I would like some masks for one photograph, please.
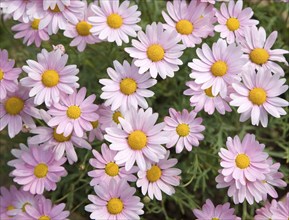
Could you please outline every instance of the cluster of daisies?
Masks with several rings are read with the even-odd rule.
[[[268,126],[268,113],[277,119],[287,112],[283,109],[289,102],[279,97],[289,89],[285,84],[284,71],[278,63],[288,64],[283,55],[289,52],[282,49],[271,49],[277,39],[277,31],[272,32],[267,38],[264,28],[255,26],[260,22],[252,19],[253,9],[244,8],[241,0],[221,4],[220,9],[214,7],[215,0],[198,0],[192,1],[178,0],[167,2],[166,9],[162,13],[165,23],[153,23],[146,26],[144,32],[139,25],[141,12],[127,0],[121,2],[101,0],[90,4],[79,0],[13,0],[7,0],[0,3],[2,11],[21,23],[12,27],[16,38],[24,38],[24,43],[30,46],[33,42],[38,47],[52,35],[63,29],[64,37],[73,38],[69,46],[77,46],[79,51],[84,51],[87,44],[94,44],[102,41],[115,42],[118,46],[129,42],[129,37],[137,37],[131,41],[131,47],[124,48],[133,61],[113,61],[113,66],[107,69],[108,78],[100,80],[103,104],[95,104],[96,95],[87,95],[86,88],[79,85],[78,69],[76,65],[67,65],[68,57],[63,47],[59,46],[50,51],[43,49],[37,56],[36,60],[28,60],[22,68],[14,68],[15,62],[8,58],[7,50],[0,50],[0,131],[7,127],[10,139],[22,131],[31,133],[26,145],[20,143],[20,148],[11,151],[15,159],[7,163],[14,168],[10,175],[21,188],[1,189],[1,218],[8,219],[24,216],[28,219],[49,220],[65,220],[70,213],[63,211],[64,204],[54,205],[42,196],[43,192],[56,190],[58,182],[68,174],[63,165],[67,162],[72,165],[78,160],[75,148],[84,148],[92,151],[93,155],[89,162],[93,169],[87,173],[92,179],[90,183],[95,192],[87,197],[92,202],[84,207],[92,219],[139,219],[142,214],[144,205],[136,194],[136,188],[151,199],[162,200],[163,194],[172,195],[180,182],[181,170],[175,167],[177,159],[171,158],[169,149],[175,147],[176,154],[197,147],[204,138],[202,120],[197,114],[202,109],[210,115],[216,111],[223,115],[232,110],[230,106],[236,106],[242,122],[250,118],[253,125]],[[227,149],[222,148],[219,153],[222,168],[216,178],[218,188],[228,188],[228,196],[233,198],[234,204],[243,203],[246,199],[249,204],[267,199],[267,194],[274,198],[279,197],[274,187],[285,187],[279,163],[275,163],[264,151],[265,146],[256,141],[254,134],[246,134],[242,141],[236,136],[227,140]],[[220,32],[220,39],[211,46],[205,43],[196,49],[197,56],[188,64],[192,71],[184,95],[190,96],[191,111],[184,109],[180,111],[170,108],[163,122],[158,123],[158,113],[153,112],[146,99],[155,95],[150,89],[157,83],[157,78],[173,77],[183,63],[181,57],[186,48],[197,47],[204,39],[214,36],[215,32]],[[215,207],[208,199],[201,210],[193,210],[197,219],[238,219],[229,203]],[[289,214],[288,195],[285,202],[274,201],[257,212],[257,216],[270,215],[273,220]],[[93,149],[91,145],[96,140],[103,141],[100,151]],[[18,79],[23,70],[26,77]]]

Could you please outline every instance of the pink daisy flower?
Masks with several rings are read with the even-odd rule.
[[[283,219],[285,220],[289,218],[289,194],[288,192],[284,200],[283,201],[279,201],[277,207],[273,207],[271,208],[273,215],[272,214],[272,219],[280,220]]]
[[[37,62],[33,60],[26,60],[28,66],[23,66],[23,70],[28,74],[28,76],[20,80],[21,84],[27,87],[32,87],[29,94],[31,98],[35,96],[34,103],[37,105],[41,105],[44,101],[47,106],[50,106],[54,102],[58,103],[60,98],[60,94],[71,94],[75,91],[72,89],[80,87],[77,82],[79,78],[76,76],[79,71],[75,65],[71,65],[65,66],[67,62],[68,58],[68,54],[61,55],[61,51],[59,50],[49,52],[44,49],[37,56]]]
[[[15,61],[13,60],[9,60],[8,58],[8,54],[7,50],[1,50],[0,48],[0,100],[3,99],[5,99],[7,95],[7,92],[16,92],[14,91],[18,89],[18,82],[17,80],[21,72],[21,69],[19,68],[13,68]]]
[[[242,68],[246,61],[240,57],[243,55],[241,48],[233,44],[227,45],[226,41],[220,39],[215,43],[214,43],[211,50],[207,44],[202,44],[202,49],[198,48],[196,51],[199,59],[193,59],[193,61],[188,64],[191,69],[192,67],[192,72],[189,76],[194,79],[197,84],[201,84],[201,89],[207,89],[211,87],[213,97],[216,96],[220,93],[221,98],[227,96],[228,85],[230,85],[236,81],[240,81],[239,73],[241,72]]]
[[[114,158],[117,152],[115,151],[110,150],[106,144],[105,143],[101,145],[101,154],[95,150],[92,151],[94,157],[89,160],[90,165],[94,168],[96,169],[93,170],[88,172],[88,176],[92,177],[93,178],[90,183],[91,186],[99,185],[101,183],[107,183],[107,184],[113,179],[117,181],[123,179],[130,182],[135,182],[137,179],[134,174],[138,171],[138,167],[134,166],[128,171],[126,171],[123,164],[120,165],[116,164]]]
[[[139,73],[142,74],[149,70],[150,73],[153,78],[156,78],[158,74],[165,80],[166,76],[173,77],[175,72],[179,70],[179,66],[184,63],[179,59],[183,53],[185,46],[177,43],[181,40],[181,36],[175,31],[164,30],[161,23],[156,24],[155,22],[150,25],[146,25],[146,34],[142,31],[138,31],[138,40],[132,40],[133,47],[128,47],[124,50],[133,58],[135,58],[134,63],[139,68]]]
[[[240,121],[243,122],[247,120],[251,117],[251,121],[252,125],[259,125],[260,120],[263,127],[267,127],[268,123],[268,113],[276,118],[280,118],[281,115],[286,115],[286,111],[281,107],[285,107],[289,105],[289,102],[284,99],[277,97],[288,90],[288,85],[284,85],[286,79],[280,79],[278,75],[272,75],[269,70],[264,71],[261,69],[256,73],[254,69],[253,70],[249,70],[245,73],[242,74],[243,83],[233,83],[232,86],[235,90],[230,94],[231,100],[230,105],[239,107],[237,111],[241,114]]]
[[[119,117],[124,118],[124,113],[119,109],[112,111],[110,107],[106,106],[103,104],[101,108],[99,110],[99,114],[100,116],[99,121],[101,125],[100,125],[102,130],[105,130],[106,128],[113,127],[120,127]]]
[[[97,36],[93,35],[90,32],[90,28],[91,30],[92,26],[90,22],[88,22],[88,17],[93,15],[93,13],[91,9],[91,4],[90,4],[87,9],[87,5],[85,1],[85,7],[84,11],[81,16],[77,22],[72,22],[68,23],[63,35],[69,38],[73,38],[73,39],[70,44],[70,46],[77,46],[78,51],[83,52],[86,47],[87,44],[94,44],[100,42],[100,40]]]
[[[111,79],[100,79],[100,83],[103,85],[102,90],[103,92],[100,97],[106,100],[104,105],[110,106],[113,111],[119,108],[125,111],[132,107],[136,109],[139,106],[145,109],[148,108],[148,104],[145,98],[148,97],[152,97],[155,93],[147,89],[158,83],[157,80],[151,78],[149,73],[141,74],[138,73],[138,68],[134,64],[130,65],[126,60],[122,64],[115,60],[113,63],[114,68],[108,68],[107,71],[108,74]]]
[[[245,28],[248,27],[255,26],[259,24],[259,20],[251,19],[254,13],[251,8],[247,7],[248,8],[243,9],[243,1],[237,1],[236,3],[233,1],[229,1],[228,6],[228,8],[225,3],[222,3],[220,10],[216,10],[216,15],[219,24],[215,26],[215,31],[220,32],[220,34],[221,38],[225,38],[228,43],[229,44],[233,43],[245,35],[244,34]]]
[[[220,114],[224,115],[226,111],[231,112],[232,111],[228,103],[229,99],[228,95],[224,98],[223,99],[220,95],[214,96],[212,93],[212,87],[211,87],[207,89],[201,89],[201,85],[196,84],[194,81],[189,81],[185,84],[190,88],[186,90],[185,90],[183,94],[186,95],[191,96],[190,99],[190,105],[194,107],[194,111],[197,112],[201,111],[202,109],[210,115],[211,115],[217,110]]]
[[[18,184],[23,186],[23,191],[28,191],[33,194],[43,194],[44,190],[50,191],[56,189],[56,182],[60,181],[61,177],[66,176],[67,173],[64,167],[62,167],[66,160],[64,157],[57,161],[55,159],[55,154],[50,150],[44,150],[43,147],[37,146],[31,146],[28,152],[23,152],[21,156],[22,163],[14,164],[14,169],[11,174],[12,174],[14,182],[18,183]]]
[[[85,99],[86,93],[86,88],[82,87],[77,93],[76,91],[71,95],[66,96],[61,99],[60,103],[54,103],[48,111],[49,114],[52,115],[52,119],[48,123],[49,127],[53,127],[57,126],[56,131],[57,134],[62,134],[66,137],[73,132],[79,137],[83,137],[85,131],[91,131],[93,128],[91,122],[98,120],[99,116],[96,112],[98,106],[93,103],[96,97],[94,94],[89,96]]]
[[[23,43],[26,44],[27,42],[27,46],[29,46],[33,43],[35,43],[36,47],[40,47],[42,41],[47,41],[49,40],[49,36],[46,28],[41,30],[38,29],[38,24],[39,26],[40,19],[34,19],[33,21],[29,21],[28,23],[21,22],[21,23],[15,25],[11,28],[13,32],[14,31],[17,32],[14,36],[15,39],[18,39],[23,38]]]
[[[206,38],[212,32],[214,28],[213,23],[215,22],[214,13],[205,13],[208,5],[204,3],[201,3],[197,1],[191,1],[188,5],[185,0],[182,1],[178,0],[174,0],[173,3],[167,1],[167,9],[169,16],[166,12],[162,11],[162,14],[166,24],[164,24],[164,29],[172,31],[173,30],[177,31],[179,36],[180,36],[183,44],[187,47],[195,47],[195,44],[199,44],[202,42],[202,38]],[[213,11],[212,7],[209,8]]]
[[[203,140],[204,136],[200,133],[205,130],[205,126],[201,125],[202,121],[202,118],[196,118],[196,112],[193,111],[189,112],[185,109],[182,110],[182,112],[178,112],[174,109],[170,107],[169,112],[170,116],[165,116],[164,121],[166,124],[164,131],[167,131],[170,138],[170,141],[166,145],[167,148],[170,148],[176,145],[176,153],[181,153],[185,146],[188,151],[192,151],[192,146],[199,147],[199,140]]]
[[[30,11],[27,9],[31,8],[34,3],[32,0],[4,0],[0,2],[0,8],[1,8],[6,11],[4,12],[7,14],[9,14],[14,17],[12,18],[15,20],[21,20],[26,23],[28,23],[30,19],[29,17],[30,17],[28,13],[26,12]]]
[[[248,61],[244,68],[249,69],[255,69],[260,70],[260,69],[273,71],[272,72],[281,76],[284,76],[284,70],[274,61],[282,62],[287,65],[288,65],[287,61],[283,55],[289,53],[289,51],[281,49],[271,49],[277,38],[278,32],[276,31],[272,32],[266,39],[266,33],[263,27],[258,28],[253,26],[254,27],[248,28],[244,31],[244,38],[240,38],[240,44],[244,53],[244,57],[246,57]]]
[[[274,207],[274,208],[278,206],[277,201],[273,199],[271,203],[267,201],[264,207],[261,208],[256,210],[256,215],[254,216],[254,220],[259,220],[270,219],[274,219],[272,218],[273,214],[272,211],[271,211],[273,207]]]
[[[165,125],[164,123],[155,124],[158,117],[158,113],[152,113],[152,109],[150,107],[145,111],[142,109],[137,110],[133,109],[125,113],[124,118],[119,117],[118,119],[122,127],[123,128],[115,127],[107,128],[106,130],[107,134],[103,136],[107,141],[111,142],[110,147],[111,150],[118,151],[114,158],[117,164],[121,164],[125,163],[125,168],[128,172],[132,168],[136,160],[136,162],[140,170],[145,170],[148,168],[150,163],[158,163],[159,159],[163,159],[165,157],[166,151],[164,147],[160,144],[166,144],[168,140],[166,132],[161,131]]]
[[[126,0],[120,4],[118,0],[112,1],[100,1],[100,7],[96,4],[92,4],[92,10],[95,15],[88,18],[92,25],[91,33],[98,36],[102,40],[106,40],[109,42],[116,42],[117,46],[122,46],[122,42],[129,43],[129,36],[133,37],[137,36],[136,32],[142,29],[137,23],[142,19],[139,18],[142,12],[137,11],[138,7],[137,5],[129,6],[130,2]]]
[[[137,189],[130,187],[128,183],[124,180],[118,181],[112,180],[108,183],[110,184],[104,183],[94,187],[96,195],[88,195],[88,199],[93,203],[84,207],[87,212],[92,212],[89,217],[96,220],[100,219],[115,220],[132,219],[137,220],[141,218],[138,216],[144,213],[142,209],[144,205],[140,202],[140,198],[134,195]]]
[[[13,202],[15,199],[15,195],[18,191],[16,187],[13,185],[11,185],[10,188],[6,189],[5,187],[1,187],[0,190],[0,219],[4,219],[3,220],[11,218],[7,215],[8,210],[9,211],[15,209],[14,205],[13,207]]]
[[[144,171],[140,170],[137,175],[138,175],[138,179],[136,183],[137,187],[141,187],[142,194],[145,195],[148,193],[148,195],[152,200],[154,197],[158,200],[162,200],[162,191],[168,195],[171,195],[175,193],[175,190],[173,186],[178,186],[180,183],[180,178],[181,170],[177,168],[171,168],[177,164],[178,160],[174,158],[169,160],[169,151],[167,151],[165,158],[160,160],[157,164],[152,164],[151,167]]]
[[[197,217],[197,220],[211,219],[214,220],[241,220],[241,218],[234,215],[235,210],[234,208],[230,208],[230,203],[226,203],[222,205],[217,205],[216,208],[210,199],[207,199],[205,204],[203,205],[201,210],[197,209],[194,209],[193,212],[196,217]]]
[[[29,90],[26,88],[20,86],[18,90],[13,93],[9,93],[6,98],[0,101],[0,131],[4,129],[8,124],[8,132],[10,139],[16,136],[22,129],[24,123],[31,128],[35,128],[36,126],[33,117],[40,119],[39,110],[34,106],[33,99],[29,97]]]

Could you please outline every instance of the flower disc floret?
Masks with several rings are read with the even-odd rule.
[[[107,22],[108,26],[114,29],[117,29],[121,27],[123,23],[123,19],[122,18],[119,14],[114,13],[110,15],[107,18]]]
[[[98,128],[99,124],[99,121],[97,120],[93,122],[91,122],[91,123],[93,127],[93,129]]]
[[[112,162],[111,162],[107,164],[106,163],[105,169],[105,173],[110,176],[112,177],[118,175],[119,171],[119,167],[116,163]]]
[[[53,134],[53,138],[58,142],[66,142],[70,140],[72,135],[71,133],[69,136],[65,137],[62,132],[62,134],[60,134],[56,133],[56,129],[54,129]]]
[[[4,73],[2,69],[0,69],[0,79],[1,81],[4,77]]]
[[[215,97],[212,93],[212,87],[210,87],[204,90],[206,95],[209,97]]]
[[[263,65],[263,64],[267,63],[267,60],[268,62],[270,56],[268,52],[266,52],[268,51],[262,48],[257,48],[253,50],[252,50],[249,55],[250,60],[254,63],[259,65]]]
[[[192,23],[190,21],[186,20],[180,20],[180,21],[176,23],[176,28],[177,32],[184,35],[188,35],[192,33],[194,29],[194,27]]]
[[[130,147],[134,150],[140,150],[146,146],[147,144],[147,137],[145,133],[139,130],[137,130],[130,133],[130,135],[128,137],[128,143]]]
[[[158,167],[160,166],[154,165],[148,170],[147,169],[147,173],[146,175],[147,179],[151,182],[155,182],[160,179],[160,178],[162,174],[162,172],[160,168]]]
[[[31,24],[32,29],[37,30],[38,30],[39,22],[40,24],[40,19],[34,19],[32,23]]]
[[[121,213],[124,207],[123,202],[118,198],[113,198],[109,200],[107,204],[107,209],[109,213],[113,215],[117,215],[117,214]]]
[[[11,97],[7,99],[4,105],[4,107],[7,113],[11,115],[16,115],[18,114],[23,110],[24,106],[24,101],[21,99],[17,97]]]
[[[232,17],[227,20],[226,25],[230,31],[235,31],[239,29],[240,25],[240,23],[238,19],[233,17]]]
[[[123,79],[120,83],[120,90],[123,94],[127,95],[131,95],[131,94],[135,93],[135,92],[137,88],[137,84],[135,80],[131,78],[127,78]]]
[[[90,30],[92,27],[92,25],[85,21],[80,21],[82,22],[77,23],[76,28],[77,31],[80,36],[86,36],[90,35]]]
[[[220,77],[225,75],[227,72],[228,68],[227,64],[223,61],[218,61],[214,63],[211,67],[211,71],[213,75],[217,77],[217,76],[221,76]]]
[[[37,220],[51,220],[49,216],[45,215],[44,215],[38,218],[40,219]]]
[[[46,177],[46,176],[48,172],[48,167],[47,165],[43,163],[39,163],[36,167],[35,165],[34,171],[34,175],[38,178],[42,178]]]
[[[121,123],[119,121],[119,117],[123,118],[123,117],[120,111],[115,111],[112,116],[113,121],[117,124]]]
[[[251,90],[250,90],[249,94],[249,98],[252,103],[257,105],[261,105],[266,101],[267,95],[264,89],[262,88],[255,88]]]
[[[183,137],[187,136],[190,132],[190,128],[189,128],[188,124],[183,123],[181,124],[180,124],[177,126],[176,131],[179,136]]]
[[[45,86],[51,88],[49,87],[53,87],[57,85],[59,81],[59,74],[54,70],[49,70],[45,71],[42,75],[42,82]]]
[[[162,46],[158,44],[154,44],[150,46],[149,46],[147,50],[147,55],[150,60],[154,62],[156,62],[161,61],[164,57],[165,52]]]
[[[236,166],[241,169],[247,169],[245,168],[249,167],[250,163],[250,158],[245,154],[238,154],[235,160]]]
[[[79,106],[74,105],[69,107],[68,106],[67,112],[66,110],[67,116],[71,119],[75,119],[79,118],[81,114],[81,110]]]
[[[57,4],[56,4],[54,9],[53,9],[49,7],[49,9],[51,12],[58,13],[60,12],[60,10]]]

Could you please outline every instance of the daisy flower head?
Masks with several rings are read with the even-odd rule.
[[[92,25],[91,31],[92,35],[96,35],[102,40],[106,40],[109,42],[116,42],[117,46],[121,46],[122,42],[129,43],[129,37],[137,37],[136,31],[142,30],[141,28],[137,23],[141,20],[140,18],[141,12],[137,10],[138,6],[136,5],[130,6],[130,1],[125,0],[120,5],[119,0],[110,1],[100,0],[100,5],[94,4],[92,6],[92,11],[94,12],[94,16],[87,18]]]
[[[238,42],[239,39],[244,36],[244,34],[245,28],[255,26],[259,24],[259,20],[251,19],[254,13],[252,9],[248,7],[244,9],[243,8],[243,2],[244,1],[240,0],[235,3],[234,1],[229,1],[228,6],[228,8],[225,3],[222,3],[220,10],[216,10],[216,16],[218,20],[218,25],[215,26],[215,31],[220,32],[220,34],[221,38],[225,38],[228,43],[230,44],[236,42]]]
[[[211,19],[214,17],[214,13],[205,13],[208,4],[195,1],[190,1],[189,5],[185,0],[179,1],[181,0],[175,0],[172,2],[167,2],[167,8],[168,14],[163,11],[162,13],[163,17],[166,22],[164,25],[164,29],[169,30],[175,30],[181,38],[183,44],[187,47],[195,47],[195,44],[199,44],[202,42],[202,38],[205,38],[213,31],[215,19]]]
[[[8,58],[8,54],[7,50],[1,50],[0,48],[0,100],[3,99],[5,99],[7,95],[7,92],[16,92],[14,91],[18,89],[18,82],[17,80],[21,72],[21,69],[19,68],[13,68],[15,63],[15,61]]]
[[[247,28],[244,32],[244,37],[240,39],[240,44],[244,53],[244,57],[246,57],[248,61],[244,67],[245,69],[268,70],[272,71],[275,74],[282,76],[284,76],[284,70],[275,62],[281,62],[288,65],[288,63],[283,55],[289,53],[289,51],[282,49],[271,49],[277,39],[278,33],[277,31],[272,32],[266,39],[266,34],[265,30],[262,26],[258,29],[254,26],[250,28]]]
[[[135,182],[137,179],[134,174],[138,171],[138,167],[134,166],[128,171],[126,171],[123,164],[121,165],[116,164],[114,158],[117,152],[115,151],[110,150],[106,144],[105,143],[101,145],[101,155],[98,151],[94,150],[92,152],[94,156],[94,157],[89,160],[90,165],[95,169],[93,170],[88,172],[88,176],[92,177],[93,178],[90,183],[91,186],[100,185],[98,184],[106,182],[107,184],[113,179],[119,181],[123,179],[130,182]]]
[[[148,195],[152,200],[154,197],[158,200],[162,200],[162,191],[168,195],[171,195],[175,193],[175,190],[173,186],[178,186],[180,183],[180,178],[181,170],[177,168],[172,168],[177,164],[178,160],[174,158],[169,160],[169,151],[167,151],[165,158],[160,160],[157,164],[151,164],[151,167],[144,171],[142,170],[138,171],[138,179],[136,183],[137,187],[141,187],[142,194],[145,195],[148,193]]]
[[[155,93],[147,89],[158,83],[156,79],[151,79],[150,73],[140,74],[138,72],[139,68],[132,63],[131,65],[125,60],[122,64],[115,60],[113,63],[114,68],[108,68],[107,71],[108,74],[111,79],[100,79],[100,83],[103,85],[102,90],[103,92],[100,97],[106,100],[104,105],[111,106],[112,112],[119,108],[124,112],[132,107],[136,109],[140,106],[145,109],[148,108],[148,104],[145,98],[152,97]]]
[[[28,76],[20,80],[21,84],[26,87],[30,87],[31,89],[29,93],[30,98],[35,96],[34,101],[35,105],[40,105],[44,102],[48,107],[54,102],[58,103],[60,98],[61,94],[71,94],[74,92],[74,88],[78,88],[80,86],[77,82],[79,78],[76,76],[79,71],[76,65],[69,65],[65,66],[67,62],[68,58],[68,54],[61,55],[61,51],[59,50],[49,52],[44,49],[37,56],[37,62],[33,60],[26,60],[28,66],[23,66],[23,70],[28,74]]]
[[[271,209],[273,214],[272,217],[273,220],[276,219],[276,220],[279,219],[283,219],[285,220],[289,218],[289,194],[288,192],[284,200],[283,201],[279,201],[276,207],[272,207]]]
[[[214,205],[210,199],[207,199],[205,204],[203,205],[201,210],[197,209],[194,209],[193,212],[196,217],[197,217],[197,220],[209,219],[216,220],[229,220],[227,219],[234,220],[241,220],[241,218],[236,216],[235,213],[234,215],[235,210],[234,208],[230,208],[230,203],[226,203],[222,205],[220,205],[214,206]]]
[[[50,191],[56,189],[56,184],[62,177],[67,175],[66,169],[62,166],[65,162],[67,158],[61,158],[59,161],[55,160],[55,155],[51,149],[46,150],[39,146],[31,146],[28,152],[24,152],[21,156],[22,162],[16,163],[14,165],[14,169],[11,174],[12,174],[14,182],[18,183],[18,184],[23,186],[23,191],[28,191],[33,194],[43,194],[44,190]]]
[[[48,125],[52,127],[56,127],[57,125],[56,132],[58,134],[62,134],[66,137],[70,135],[73,131],[79,137],[83,137],[84,132],[93,130],[93,125],[90,123],[99,119],[99,115],[95,112],[99,107],[93,103],[96,97],[94,94],[89,96],[85,99],[86,93],[86,88],[82,87],[77,93],[76,90],[73,94],[69,95],[63,97],[59,103],[54,103],[48,111],[48,114],[52,115],[52,119],[49,120]]]
[[[259,125],[260,121],[263,127],[267,127],[268,123],[268,113],[276,118],[280,118],[281,115],[286,115],[286,111],[281,107],[285,107],[289,105],[289,102],[279,97],[282,94],[288,90],[288,85],[284,85],[286,80],[278,77],[280,75],[272,75],[270,71],[261,69],[256,73],[254,69],[246,72],[242,74],[243,83],[233,83],[232,86],[234,90],[230,95],[231,100],[230,105],[239,107],[237,111],[241,114],[240,121],[243,122],[247,120],[251,117],[251,121],[252,125]]]
[[[187,65],[193,70],[189,77],[194,78],[196,83],[201,85],[201,89],[207,89],[211,88],[212,94],[214,96],[221,95],[219,96],[224,97],[227,95],[228,85],[231,85],[231,83],[236,81],[240,81],[239,73],[241,72],[242,68],[245,63],[245,59],[241,58],[243,54],[241,48],[235,44],[231,44],[227,45],[226,41],[220,39],[212,45],[212,50],[207,44],[203,43],[202,48],[198,48],[196,51],[199,59],[192,59],[194,60]]]
[[[140,198],[133,195],[136,191],[135,187],[130,187],[128,183],[124,180],[119,181],[111,180],[108,184],[104,182],[99,185],[95,186],[94,188],[96,195],[88,195],[88,198],[92,203],[84,207],[87,212],[91,212],[90,217],[92,219],[98,220],[99,219],[115,220],[132,219],[137,220],[141,218],[139,216],[145,212],[143,210],[144,204],[140,202]]]
[[[14,205],[13,207],[13,202],[15,199],[15,194],[16,194],[18,190],[17,189],[14,185],[11,185],[10,188],[0,187],[0,219],[9,219],[9,217],[7,213],[9,211],[15,209]]]
[[[159,160],[164,158],[166,153],[166,149],[160,144],[165,144],[168,142],[167,133],[162,130],[166,124],[162,123],[155,124],[158,117],[158,113],[153,113],[151,107],[146,110],[140,109],[138,110],[132,109],[124,114],[124,118],[119,117],[118,119],[120,123],[122,128],[116,127],[107,128],[106,130],[107,134],[103,136],[107,141],[111,142],[110,146],[109,146],[111,150],[118,151],[114,159],[118,165],[125,163],[125,168],[128,172],[132,168],[135,162],[136,162],[140,170],[146,170],[150,165],[150,163],[155,163],[159,162]]]
[[[271,211],[274,206],[274,209],[278,205],[276,200],[274,198],[271,202],[271,204],[268,200],[266,203],[262,208],[256,210],[256,215],[254,216],[254,220],[259,220],[270,219],[274,219],[272,218],[273,214],[272,211]]]
[[[179,66],[184,63],[179,59],[183,53],[185,46],[177,43],[181,41],[181,36],[175,31],[164,30],[163,24],[155,22],[148,26],[147,24],[145,34],[142,30],[138,32],[138,40],[132,40],[132,47],[125,48],[125,51],[133,58],[135,58],[134,63],[139,68],[139,73],[143,74],[149,70],[150,74],[155,79],[159,73],[161,78],[165,79],[167,76],[172,77],[174,76],[174,72],[179,70]]]
[[[99,122],[102,130],[105,130],[106,128],[113,127],[121,127],[119,120],[120,116],[122,118],[124,118],[124,113],[119,109],[118,109],[114,111],[111,110],[110,106],[106,106],[103,104],[102,104],[99,110],[99,116],[100,114]]]
[[[170,148],[176,145],[176,153],[181,153],[185,146],[188,151],[192,151],[192,146],[199,147],[199,140],[203,140],[204,138],[203,134],[200,133],[205,130],[205,126],[201,125],[202,121],[202,118],[196,118],[196,112],[194,111],[188,112],[188,110],[184,109],[180,112],[178,112],[174,109],[170,107],[169,112],[170,116],[167,116],[163,119],[166,125],[163,131],[167,131],[170,138],[170,141],[166,145],[167,148]]]

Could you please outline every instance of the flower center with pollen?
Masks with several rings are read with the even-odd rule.
[[[99,124],[98,119],[97,121],[91,122],[91,124],[93,128],[93,129],[97,128]]]
[[[164,50],[162,46],[158,44],[152,44],[152,45],[148,47],[147,52],[147,54],[148,58],[154,62],[156,62],[160,61],[164,58],[164,54],[165,54]]]
[[[50,88],[51,87],[53,87],[57,85],[59,81],[59,74],[54,70],[49,70],[45,71],[42,75],[42,81],[43,85]]]
[[[34,19],[32,23],[31,24],[32,29],[37,30],[38,30],[39,22],[40,24],[40,19]]]
[[[137,87],[136,81],[134,79],[128,78],[124,78],[126,79],[122,79],[122,81],[120,83],[120,89],[122,93],[126,95],[130,95],[134,93],[136,91]]]
[[[38,218],[40,219],[37,220],[51,220],[49,216],[45,215],[44,215]]]
[[[26,212],[26,207],[27,205],[31,205],[31,203],[27,202],[25,202],[22,206],[21,208],[22,212]]]
[[[160,179],[161,175],[162,175],[162,171],[161,170],[157,165],[153,165],[148,171],[147,169],[146,175],[147,179],[151,182],[155,182]]]
[[[119,167],[116,163],[112,162],[111,162],[107,164],[106,163],[105,169],[105,173],[110,176],[113,177],[117,175],[118,175],[119,171]]]
[[[210,87],[204,90],[206,95],[209,97],[215,97],[212,93],[212,87]]]
[[[35,165],[34,171],[34,175],[38,178],[41,178],[46,177],[46,176],[48,172],[48,167],[47,165],[43,163],[39,163],[36,167]]]
[[[182,137],[184,137],[188,135],[190,131],[190,129],[188,125],[183,123],[184,124],[179,124],[176,129],[177,134]]]
[[[107,18],[107,22],[108,26],[114,29],[117,29],[121,27],[123,23],[123,19],[122,18],[119,14],[114,13],[110,15]]]
[[[2,69],[0,69],[0,80],[2,80],[4,76],[4,73]]]
[[[85,21],[80,21],[82,22],[77,23],[76,28],[77,31],[80,36],[86,36],[90,35],[90,30],[92,27],[92,25]]]
[[[221,220],[219,218],[215,217],[214,217],[210,220]]]
[[[118,198],[113,198],[109,200],[107,204],[107,210],[110,214],[114,215],[118,214],[122,212],[124,206],[122,201]]]
[[[234,31],[238,29],[239,29],[240,25],[240,23],[238,19],[236,18],[231,17],[231,18],[228,19],[226,23],[226,25],[230,31]]]
[[[267,96],[265,90],[261,88],[256,88],[252,89],[249,93],[249,98],[252,103],[258,105],[262,105],[266,100]]]
[[[70,106],[67,110],[66,112],[68,117],[71,119],[75,119],[79,118],[81,114],[81,110],[80,107],[73,105],[74,106]]]
[[[235,160],[236,166],[241,169],[245,169],[246,168],[250,165],[250,161],[249,157],[245,154],[238,154]]]
[[[134,150],[140,150],[146,146],[147,142],[147,137],[145,133],[139,130],[137,130],[130,133],[130,135],[128,137],[128,143],[130,147]]]
[[[177,32],[183,35],[188,35],[192,33],[194,29],[194,27],[192,23],[190,21],[186,20],[181,20],[176,24],[176,28]]]
[[[120,111],[115,111],[112,116],[113,121],[117,124],[121,123],[119,121],[119,117],[123,118],[123,117]]]
[[[23,110],[24,106],[24,101],[21,99],[17,97],[11,97],[7,99],[4,105],[4,107],[7,113],[11,115],[16,115],[18,114]]]
[[[49,7],[49,9],[51,12],[58,13],[60,12],[60,10],[57,4],[56,4],[54,9],[53,9]]]
[[[211,67],[211,71],[213,75],[217,77],[218,76],[222,76],[226,74],[227,72],[228,67],[226,63],[223,61],[218,61],[214,63]]]
[[[71,133],[69,136],[65,137],[62,132],[62,134],[60,134],[56,133],[56,127],[53,132],[53,135],[54,139],[58,142],[65,142],[70,140],[71,136]]]
[[[7,211],[12,210],[16,208],[12,205],[9,205],[9,207],[8,205],[6,209]]]
[[[249,55],[250,60],[254,63],[260,65],[264,64],[268,61],[269,57],[269,54],[265,49],[261,48],[257,48],[253,50],[252,50]]]

